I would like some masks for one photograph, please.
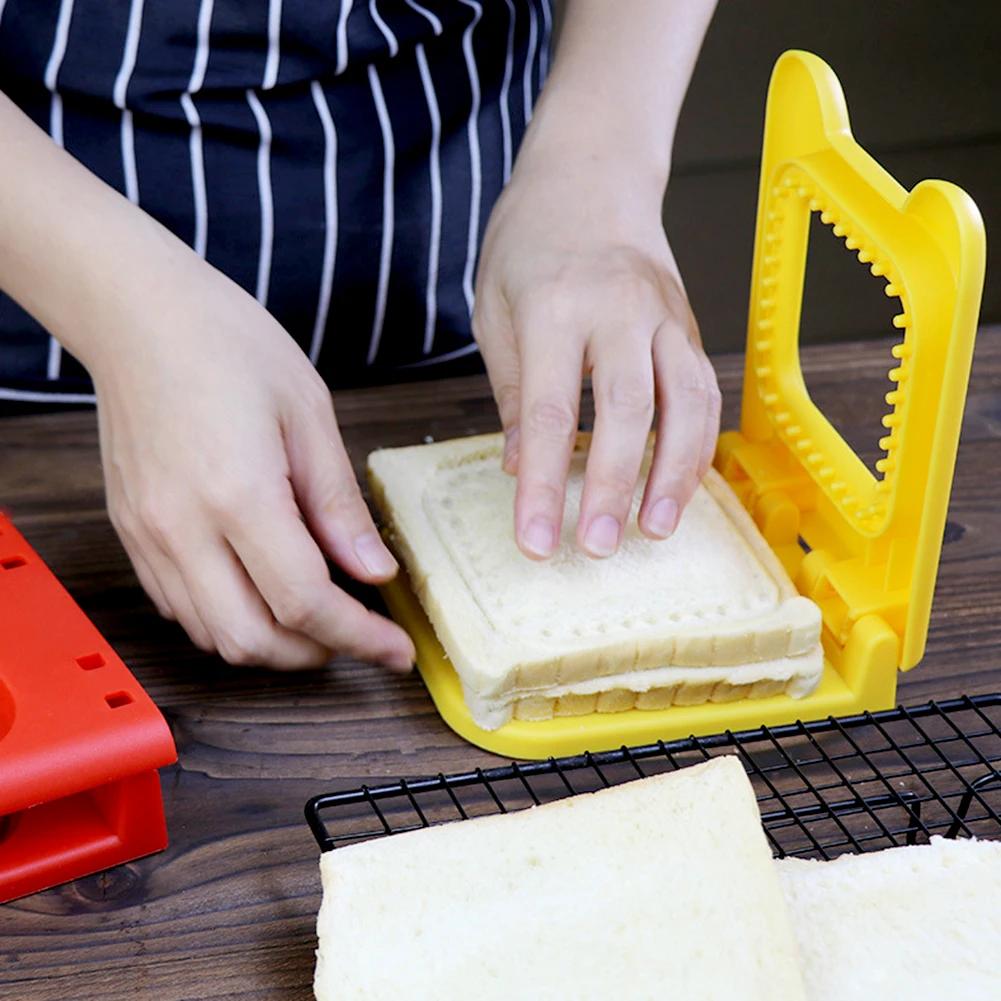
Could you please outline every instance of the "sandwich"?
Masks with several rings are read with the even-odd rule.
[[[643,536],[635,524],[653,448],[649,446],[622,544],[615,556],[599,561],[582,553],[574,542],[589,436],[580,435],[572,458],[560,546],[552,559],[541,563],[526,558],[516,545],[513,529],[515,481],[501,470],[503,438],[498,434],[372,452],[368,460],[369,488],[389,541],[460,682],[467,707],[478,726],[492,731],[513,718],[535,720],[568,715],[688,705],[785,694],[799,699],[815,690],[822,676],[821,615],[816,605],[800,594],[727,483],[712,469],[704,479],[671,538],[657,541]]]

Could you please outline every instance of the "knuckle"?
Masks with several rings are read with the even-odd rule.
[[[231,627],[216,637],[215,646],[220,656],[228,663],[235,666],[254,666],[263,663],[266,659],[267,645],[261,631],[249,626]]]
[[[218,649],[214,641],[200,629],[193,629],[182,623],[189,637],[196,648],[205,653],[210,654],[217,653]],[[172,615],[164,617],[172,620],[177,621],[176,617]]]
[[[480,345],[493,337],[499,336],[503,337],[508,333],[510,322],[510,315],[504,295],[493,282],[486,279],[481,273],[475,290],[473,311],[471,319],[471,328],[475,342]]]
[[[616,466],[604,470],[597,476],[595,485],[599,492],[610,498],[630,500],[634,492],[637,480],[637,475],[633,470],[624,466]]]
[[[718,429],[720,423],[722,410],[722,398],[718,391],[710,391],[708,406],[708,410],[712,422],[712,426]]]
[[[150,596],[150,600],[154,603],[159,615],[166,621],[173,622],[177,622],[177,617],[169,606],[160,600]],[[194,645],[200,649],[204,650],[204,647],[195,640],[193,640]]]
[[[708,384],[708,397],[707,401],[711,412],[715,415],[718,421],[720,412],[722,408],[722,394],[714,375]]]
[[[238,481],[214,477],[202,486],[201,493],[202,504],[209,514],[222,521],[228,521],[234,516],[245,509],[251,498],[249,489]]]
[[[663,312],[663,300],[656,286],[645,276],[631,272],[619,277],[615,283],[614,293],[616,306],[621,315],[628,316],[645,315],[652,310]]]
[[[556,327],[563,327],[572,323],[578,313],[580,298],[575,291],[564,282],[552,282],[540,290],[543,317],[546,322]]]
[[[498,386],[495,393],[495,397],[499,410],[502,415],[509,414],[513,416],[517,415],[520,403],[520,393],[517,386],[508,384],[502,386]]]
[[[684,469],[677,469],[673,471],[674,475],[668,477],[664,486],[664,490],[668,495],[677,499],[682,506],[687,503],[697,490],[699,483],[699,477],[696,463],[697,459],[686,465]]]
[[[537,399],[530,405],[525,422],[525,433],[554,440],[569,441],[577,434],[577,407],[567,399],[551,398]]]
[[[317,495],[321,500],[323,509],[334,521],[341,531],[363,531],[368,526],[370,515],[356,483],[352,478],[346,478],[335,475],[333,471],[317,485]]]
[[[711,403],[710,388],[702,372],[696,369],[690,369],[681,373],[675,387],[677,393],[691,406],[707,410]]]
[[[515,307],[515,315],[522,332],[541,334],[549,330],[563,330],[572,328],[581,312],[582,295],[577,287],[563,276],[557,275],[535,280],[526,287]]]
[[[323,419],[329,418],[333,413],[333,402],[329,389],[319,376],[304,380],[299,390],[299,402],[311,415]]]
[[[649,422],[653,415],[655,407],[655,399],[653,386],[651,380],[635,376],[621,376],[612,380],[603,401],[612,414],[632,420],[643,420]]]
[[[532,483],[526,487],[525,498],[527,505],[536,511],[555,512],[562,510],[564,499],[564,492],[561,487],[540,479]]]
[[[162,548],[170,548],[170,544],[176,535],[177,519],[169,504],[159,497],[146,497],[138,506],[132,526],[134,534],[138,534],[138,527],[141,525],[146,534],[158,545]]]
[[[274,599],[271,604],[272,613],[277,623],[291,632],[309,634],[317,622],[318,616],[318,610],[316,604],[302,591],[294,588],[285,590]]]

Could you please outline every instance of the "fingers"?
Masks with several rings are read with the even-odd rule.
[[[122,542],[128,554],[140,583],[144,590],[156,607],[160,615],[164,618],[176,622],[176,615],[166,598],[164,589],[146,558],[135,546],[131,545],[123,538]]]
[[[232,540],[249,574],[280,625],[306,634],[330,648],[404,672],[411,668],[416,654],[409,636],[400,627],[369,610],[332,584],[316,542],[338,565],[356,579],[373,584],[393,579],[400,567],[383,542],[363,498],[338,428],[329,394],[323,386],[317,396],[298,408],[286,418],[285,445],[294,500],[305,519],[305,526],[295,518],[293,509],[275,526],[283,552],[280,573],[277,560],[261,560],[253,539],[234,532]]]
[[[588,555],[607,558],[617,550],[628,518],[654,412],[654,379],[649,334],[641,329],[594,339],[592,350],[593,360],[592,383],[595,407],[595,423],[588,458],[577,533],[578,544]]]
[[[329,393],[321,384],[311,399],[305,401],[286,417],[285,447],[289,463],[289,474],[296,501],[310,531],[325,553],[355,579],[368,583],[381,583],[392,579],[399,570],[397,562],[383,542],[361,493],[337,425]]]
[[[172,560],[148,539],[143,543],[139,541],[137,532],[124,530],[113,517],[121,539],[141,583],[163,617],[181,625],[195,646],[206,652],[215,652],[217,647],[212,635],[197,610]]]
[[[287,482],[282,483],[288,494],[283,498],[250,489],[241,499],[213,497],[214,509],[202,518],[183,517],[160,510],[113,518],[141,582],[166,618],[176,619],[200,649],[218,654],[232,664],[297,669],[322,666],[338,655],[347,655],[402,671],[410,670],[414,659],[413,643],[402,629],[366,608],[332,584],[323,555],[299,515]]]
[[[653,538],[667,538],[675,529],[681,514],[711,464],[720,418],[720,394],[711,364],[693,338],[676,322],[665,322],[654,337],[653,358],[656,375],[658,416],[656,447],[639,516],[640,529]]]
[[[521,341],[523,354],[518,424],[517,463],[518,482],[515,506],[515,534],[518,545],[528,557],[544,560],[553,554],[558,546],[563,518],[568,470],[577,432],[583,365],[583,342],[561,336],[559,315],[552,313],[531,318]]]
[[[254,588],[274,619],[275,632],[305,637],[324,648],[401,671],[408,671],[413,665],[415,653],[410,637],[397,625],[370,611],[335,586],[330,579],[323,556],[303,521],[293,515],[294,501],[290,498],[284,516],[275,516],[280,504],[272,504],[268,510],[271,517],[266,538],[260,536],[261,517],[248,517],[228,526],[228,537]]]
[[[244,666],[276,666],[288,669],[300,669],[322,666],[332,658],[333,650],[286,626],[274,617],[233,551],[221,538],[187,539],[175,554],[182,584],[210,634],[215,648],[228,663]]]
[[[507,309],[500,303],[495,302],[489,286],[478,289],[475,309],[472,320],[473,332],[482,355],[497,407],[505,437],[502,468],[512,476],[517,473],[520,450],[521,391],[520,384],[521,368],[518,349]]]
[[[721,420],[722,398],[718,385],[715,371],[709,358],[700,350],[698,356],[702,364],[705,377],[705,382],[708,388],[709,404],[706,411],[704,435],[698,475],[700,481],[705,476],[712,464],[715,455]]]
[[[719,424],[720,398],[712,365],[702,351],[695,322],[680,286],[669,297],[642,282],[624,286],[618,318],[588,316],[574,304],[552,298],[541,306],[523,307],[516,337],[502,321],[503,312],[485,307],[480,318],[481,344],[506,436],[504,468],[518,474],[515,522],[516,539],[524,554],[541,559],[551,556],[558,545],[564,507],[566,482],[577,427],[582,369],[591,369],[596,414],[578,523],[577,544],[592,557],[608,557],[618,550],[630,512],[656,406],[658,438],[639,517],[641,531],[656,539],[672,535],[684,509],[712,461]]]
[[[226,541],[210,529],[210,520],[181,519],[162,514],[133,523],[134,529],[124,540],[144,587],[151,579],[158,593],[157,605],[180,623],[198,648],[217,653],[230,663],[240,665],[268,665],[291,669],[320,666],[331,659],[332,651],[306,636],[298,635],[277,623]]]

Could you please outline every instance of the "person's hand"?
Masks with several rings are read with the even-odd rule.
[[[549,557],[559,544],[567,475],[577,427],[583,375],[591,374],[596,421],[587,464],[577,534],[578,544],[590,555],[603,558],[615,552],[621,542],[651,425],[656,414],[656,445],[639,517],[640,530],[654,539],[669,536],[713,458],[719,423],[720,394],[661,223],[662,184],[646,183],[630,164],[595,160],[572,163],[536,148],[522,152],[511,181],[495,207],[484,239],[475,301],[474,332],[484,358],[506,437],[504,468],[518,477],[514,533],[523,553],[536,559]]]
[[[342,653],[404,671],[412,665],[415,648],[404,631],[343,592],[330,580],[325,555],[356,579],[370,584],[391,579],[398,567],[374,528],[341,440],[328,390],[293,340],[257,302],[149,216],[88,172],[0,93],[0,285],[87,367],[95,384],[109,513],[143,585],[164,616],[178,620],[200,648],[217,651],[230,662],[289,668],[319,666]]]
[[[237,664],[292,668],[319,666],[341,653],[404,671],[413,664],[414,647],[403,629],[367,609],[332,583],[324,554],[357,580],[373,584],[392,578],[398,565],[382,542],[361,495],[337,427],[330,393],[302,352],[277,322],[238,286],[185,250],[171,250],[172,269],[120,292],[120,307],[104,317],[113,325],[86,360],[95,382],[109,513],[144,587],[163,615],[180,622],[196,645]]]

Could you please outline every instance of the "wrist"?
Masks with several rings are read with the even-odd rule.
[[[554,172],[566,183],[626,192],[659,210],[670,175],[673,129],[646,121],[632,109],[620,107],[611,95],[605,94],[598,100],[574,86],[564,86],[557,77],[549,82],[537,105],[518,156],[516,172]]]
[[[624,185],[648,204],[655,201],[659,210],[670,172],[675,130],[698,52],[716,0],[690,0],[668,3],[658,0],[568,0],[550,75],[525,135],[519,161],[559,163],[566,170],[594,179],[606,174],[610,184]]]

